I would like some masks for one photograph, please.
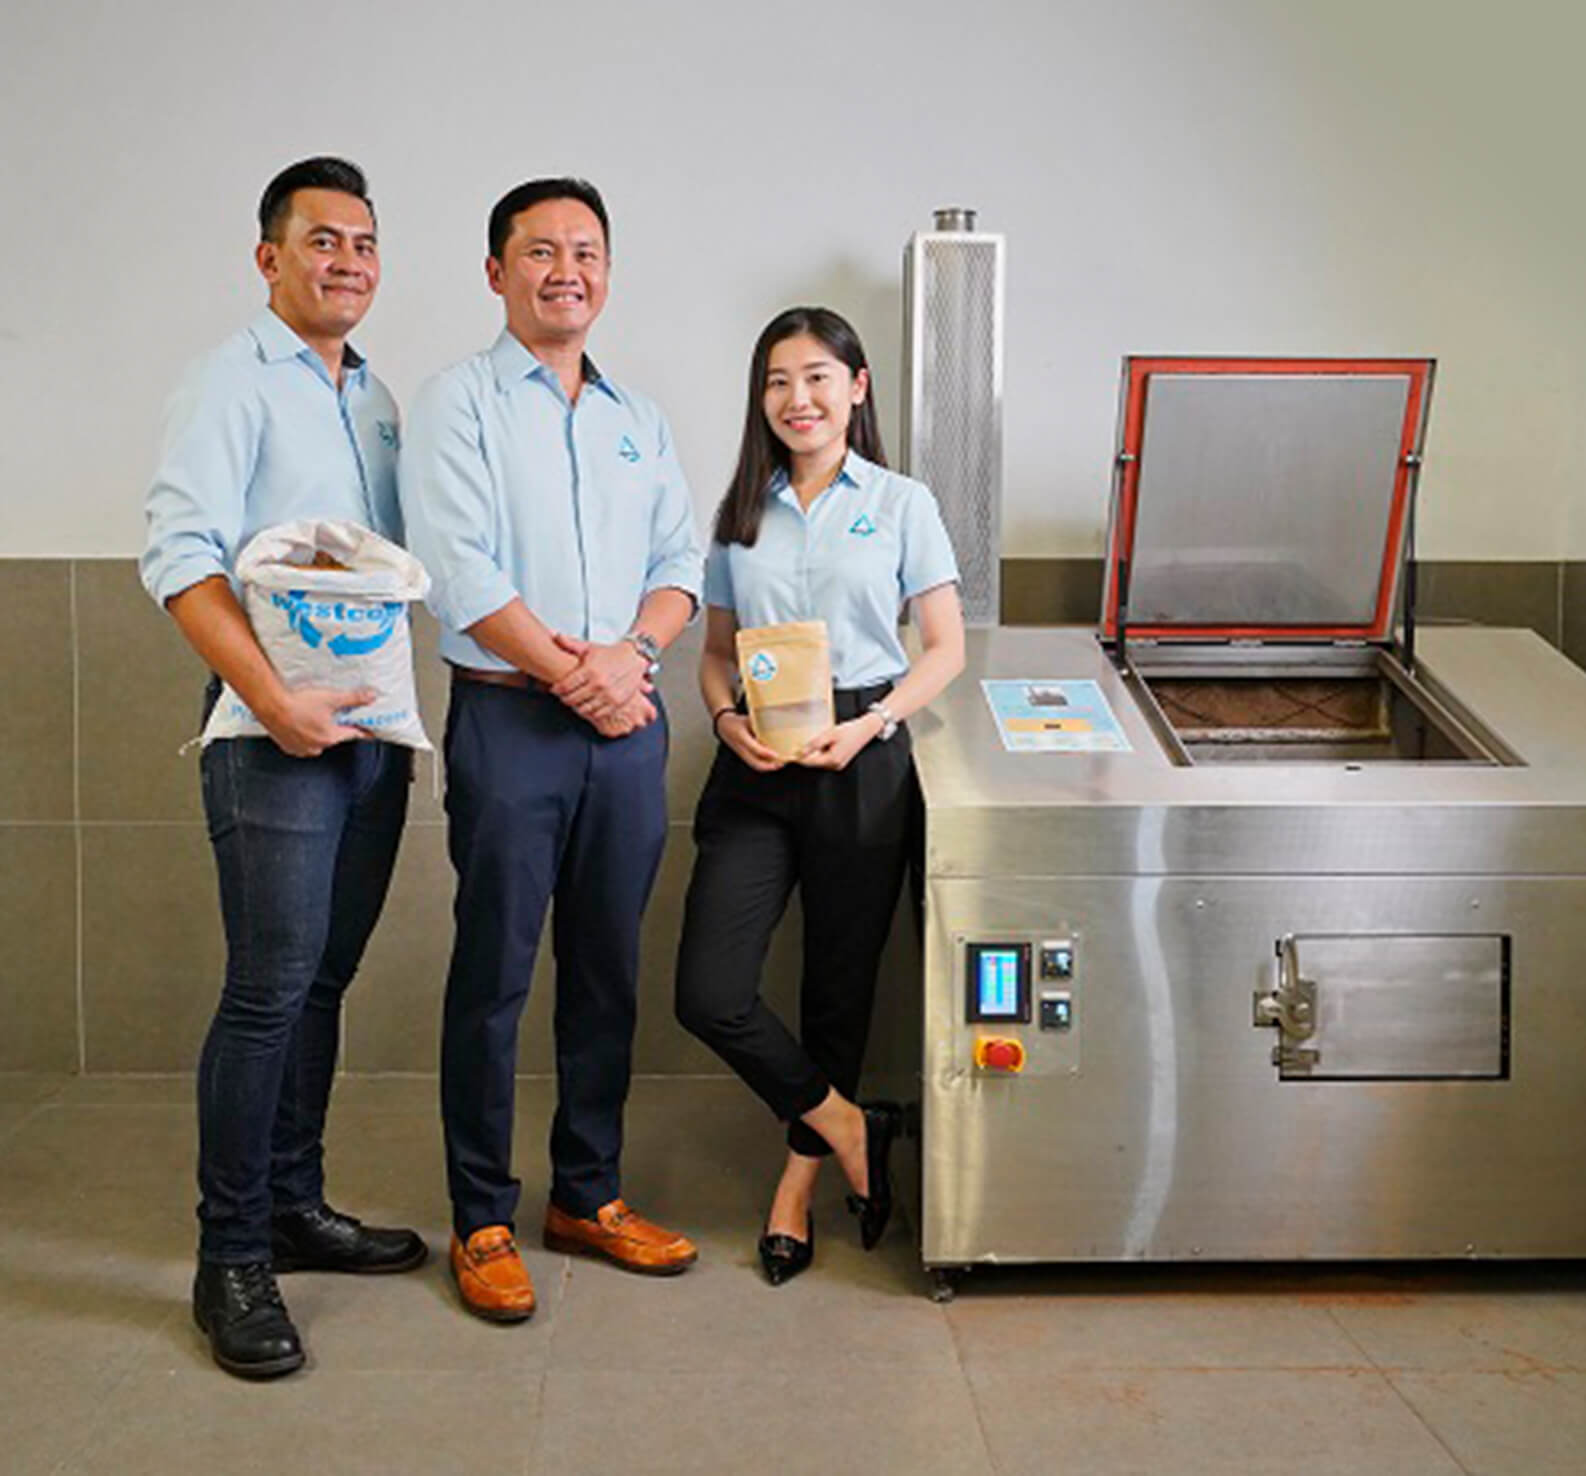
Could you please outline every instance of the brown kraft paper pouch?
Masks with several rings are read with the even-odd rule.
[[[810,621],[740,629],[736,634],[736,648],[751,726],[759,742],[786,758],[792,758],[811,739],[834,723],[834,716],[828,635],[824,621]]]

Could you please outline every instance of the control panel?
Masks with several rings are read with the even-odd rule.
[[[962,949],[965,1064],[975,1075],[990,1078],[1078,1072],[1078,946],[1076,936],[1069,930],[1056,930],[1040,937],[1013,934],[956,939]]]

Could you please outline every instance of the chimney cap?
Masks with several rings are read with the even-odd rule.
[[[969,207],[955,206],[938,208],[934,212],[936,230],[942,232],[974,232],[978,211]]]

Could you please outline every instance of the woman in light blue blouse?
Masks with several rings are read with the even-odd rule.
[[[695,819],[696,860],[686,906],[676,983],[680,1022],[719,1054],[788,1126],[788,1152],[757,1249],[769,1280],[778,1286],[810,1265],[815,1247],[811,1203],[821,1160],[834,1153],[849,1183],[866,1250],[881,1238],[892,1204],[886,1165],[896,1114],[855,1103],[877,971],[917,828],[919,800],[905,720],[942,691],[964,664],[955,558],[933,497],[925,486],[886,469],[863,348],[849,323],[825,308],[793,308],[773,319],[754,346],[739,464],[718,512],[706,569],[707,626],[699,682],[720,746]],[[788,762],[757,740],[736,696],[736,630],[812,619],[826,622],[838,719]],[[771,936],[795,885],[800,891],[804,923],[799,1030],[791,1032],[760,998],[761,971]],[[908,604],[923,648],[911,668],[898,635],[899,614]]]

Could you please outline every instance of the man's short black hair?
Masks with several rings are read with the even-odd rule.
[[[608,252],[610,248],[610,228],[607,212],[599,191],[586,180],[573,177],[557,177],[527,181],[511,190],[498,201],[491,211],[488,226],[488,249],[491,257],[500,260],[517,215],[543,201],[555,199],[573,199],[587,206],[598,219]]]
[[[266,187],[260,199],[258,214],[261,241],[279,242],[291,208],[291,198],[296,191],[306,189],[328,189],[353,196],[365,203],[374,219],[374,205],[368,193],[366,176],[358,166],[344,159],[331,156],[318,156],[294,163],[276,175]]]

